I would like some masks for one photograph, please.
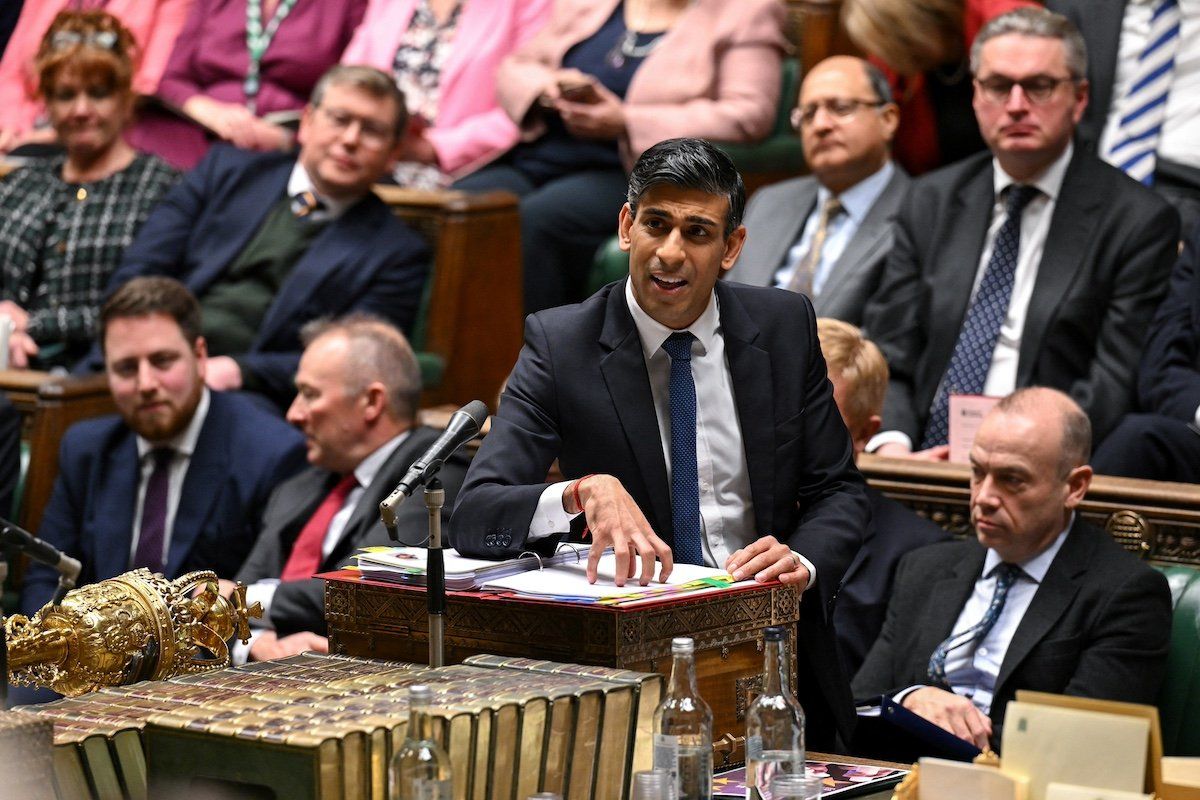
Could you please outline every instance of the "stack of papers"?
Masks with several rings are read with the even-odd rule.
[[[664,599],[723,591],[735,586],[753,585],[753,579],[736,583],[730,574],[722,570],[687,564],[675,564],[666,584],[652,581],[646,586],[639,586],[636,578],[627,580],[624,587],[615,586],[616,556],[609,550],[600,558],[596,583],[589,583],[586,574],[586,556],[579,562],[560,563],[540,570],[486,580],[480,588],[485,591],[501,592],[524,598],[604,605],[625,606],[658,601]]]
[[[588,545],[562,545],[557,553],[549,557],[527,553],[516,559],[497,561],[465,558],[452,549],[444,549],[443,554],[446,589],[457,591],[478,589],[487,581],[553,565],[578,562],[586,566],[589,549]],[[422,547],[372,547],[361,550],[355,557],[364,578],[425,587],[427,550]]]

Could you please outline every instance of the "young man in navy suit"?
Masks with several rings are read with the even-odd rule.
[[[221,574],[234,574],[254,544],[264,506],[276,484],[298,471],[305,463],[303,437],[288,424],[239,394],[209,392],[204,383],[209,361],[197,301],[181,284],[169,278],[133,279],[110,298],[102,309],[100,337],[110,389],[119,414],[83,421],[69,429],[62,442],[59,474],[38,535],[83,563],[80,585],[109,578],[141,566],[173,578],[193,570],[209,569]],[[27,574],[21,598],[22,613],[31,614],[52,598],[58,578],[52,569],[33,563]]]

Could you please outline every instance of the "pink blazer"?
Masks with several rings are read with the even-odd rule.
[[[620,147],[626,170],[651,145],[668,138],[690,136],[729,142],[749,142],[764,138],[771,131],[779,99],[782,59],[789,46],[784,34],[785,8],[780,0],[695,0],[635,72],[625,98],[626,136]],[[497,76],[498,98],[511,119],[522,125],[523,139],[532,140],[542,133],[538,115],[527,114],[560,65],[568,48],[594,34],[611,15],[619,0],[557,0],[551,22],[524,47],[504,61]]]
[[[32,128],[44,108],[36,93],[36,77],[33,73],[32,64],[43,37],[56,15],[71,4],[71,0],[27,0],[24,4],[16,27],[0,62],[0,129],[8,129],[23,133]],[[130,30],[140,48],[140,59],[133,77],[133,90],[140,94],[154,94],[177,37],[183,25],[193,0],[108,0],[105,10],[117,17]]]
[[[495,91],[495,74],[500,61],[536,33],[549,17],[550,0],[465,0],[452,48],[442,71],[437,119],[425,133],[434,147],[442,170],[458,177],[475,169],[511,148],[518,140],[518,128],[498,106]],[[343,63],[372,65],[391,74],[397,47],[411,20],[417,0],[371,0],[364,19],[341,58]]]

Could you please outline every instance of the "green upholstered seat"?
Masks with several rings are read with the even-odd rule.
[[[1174,608],[1167,674],[1158,703],[1160,711],[1164,751],[1165,755],[1188,756],[1200,756],[1200,570],[1193,566],[1157,566],[1167,578],[1171,590]]]

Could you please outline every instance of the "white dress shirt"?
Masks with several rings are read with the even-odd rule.
[[[756,532],[745,450],[720,323],[719,305],[714,292],[706,309],[687,330],[694,335],[691,364],[697,395],[697,464],[703,552],[707,566],[722,568],[730,554],[769,533],[781,536],[786,532]],[[671,469],[669,387],[670,357],[661,346],[674,331],[651,318],[637,303],[628,280],[624,294],[642,345],[660,435],[669,486]],[[569,530],[570,521],[576,516],[563,510],[562,496],[570,481],[550,485],[542,493],[530,527],[528,538],[534,540]],[[816,582],[815,567],[800,554],[796,554],[811,574],[810,587]]]
[[[989,715],[1001,666],[1013,637],[1054,559],[1061,548],[1075,519],[1073,519],[1044,552],[1019,565],[1021,573],[1010,588],[1004,607],[995,624],[984,638],[974,646],[964,646],[950,652],[945,663],[947,680],[955,693],[967,698],[985,714]],[[994,569],[1001,564],[1001,558],[994,550],[988,549],[982,572],[952,629],[952,634],[963,631],[982,621],[993,596],[997,580]]]
[[[305,168],[297,161],[291,172],[287,187],[288,198],[292,198],[307,191],[311,191],[324,204],[324,208],[312,212],[310,217],[313,222],[322,222],[331,221],[338,218],[362,198],[358,197],[350,199],[334,199],[318,192]]]
[[[331,520],[322,543],[322,559],[327,558],[334,550],[340,541],[347,525],[364,493],[374,480],[379,471],[394,452],[412,432],[404,431],[386,442],[361,461],[353,471],[357,484],[347,496],[341,507]],[[247,645],[235,640],[231,655],[235,664],[245,663],[250,649],[262,630],[271,630],[273,626],[270,621],[270,610],[275,592],[280,582],[279,578],[259,580],[247,587],[246,601],[248,606],[256,602],[262,603],[263,613],[261,618],[251,619],[250,624],[256,629]]]
[[[1069,144],[1064,152],[1038,177],[1026,183],[1037,187],[1042,192],[1028,202],[1022,213],[1019,252],[1008,309],[997,340],[983,390],[984,396],[1003,397],[1015,390],[1024,327],[1057,200],[1060,194],[1065,173],[1073,154],[1073,145]],[[1004,190],[1018,182],[1006,173],[997,161],[993,159],[994,204],[983,250],[977,265],[971,297],[972,301],[986,270],[993,251],[996,238],[1006,219]],[[899,442],[911,448],[915,445],[905,433],[892,430],[879,433],[870,440],[867,449],[871,452],[886,443]]]
[[[819,261],[815,269],[812,284],[812,296],[819,296],[835,265],[867,215],[894,175],[895,167],[889,159],[882,168],[837,196],[845,211],[829,222]],[[833,193],[822,185],[818,185],[816,205],[808,217],[799,239],[789,250],[783,266],[775,273],[775,287],[785,288],[789,285],[799,264],[807,255],[818,226],[822,208]]]
[[[136,554],[140,534],[143,506],[149,480],[154,468],[154,458],[151,452],[160,447],[170,447],[173,452],[168,477],[167,507],[163,541],[162,564],[166,564],[170,549],[173,527],[182,493],[182,488],[199,435],[210,407],[210,396],[208,388],[204,388],[194,414],[185,429],[171,439],[163,442],[152,443],[139,435],[136,440],[140,469],[140,474],[133,520],[130,553],[130,564]]]
[[[1022,570],[1008,591],[1004,607],[993,627],[981,641],[958,648],[948,653],[945,665],[947,680],[955,694],[968,698],[983,714],[990,714],[998,676],[1009,646],[1015,633],[1075,521],[1073,512],[1066,527],[1046,549],[1031,559],[1018,565]],[[995,570],[1003,561],[993,549],[987,549],[981,574],[951,630],[951,636],[965,631],[982,621],[994,595],[997,579]],[[916,685],[905,689],[894,696],[894,701],[900,704],[905,696],[924,686]]]
[[[1180,30],[1162,132],[1157,149],[1158,157],[1200,169],[1200,0],[1179,0],[1181,16]],[[1131,110],[1126,93],[1137,69],[1137,62],[1147,43],[1153,9],[1158,0],[1127,0],[1122,21],[1112,98],[1098,152],[1105,154],[1117,134],[1120,118]]]

